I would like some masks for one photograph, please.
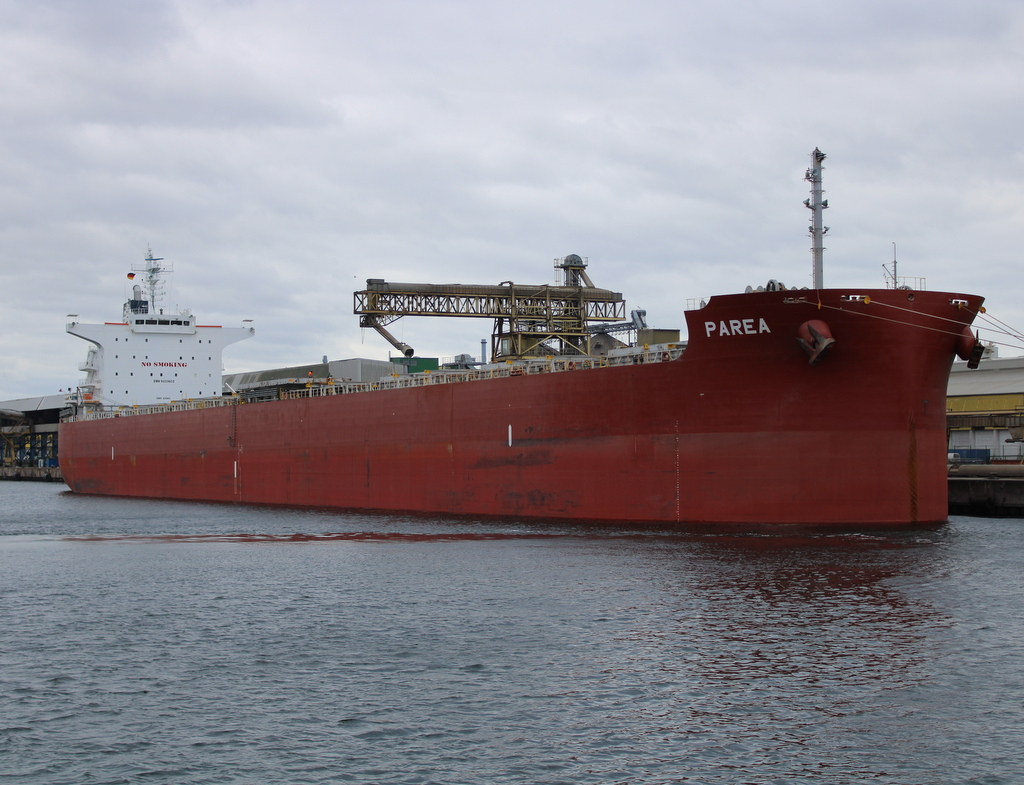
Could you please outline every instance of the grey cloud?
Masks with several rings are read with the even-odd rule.
[[[0,331],[18,337],[0,352],[0,399],[50,391],[76,379],[81,343],[61,334],[64,312],[100,321],[118,316],[126,271],[150,245],[176,264],[174,292],[205,320],[228,324],[255,317],[259,336],[228,351],[231,369],[295,363],[325,353],[385,356],[388,346],[358,331],[350,296],[368,276],[434,281],[553,281],[552,258],[573,252],[590,257],[593,278],[647,309],[652,321],[680,327],[685,301],[775,278],[800,285],[810,278],[803,170],[815,145],[828,153],[826,182],[830,203],[826,281],[876,287],[895,240],[909,274],[927,276],[930,287],[980,290],[1009,323],[1024,321],[1015,279],[1024,221],[1024,174],[1016,134],[1024,108],[1017,41],[1024,13],[1012,3],[867,2],[847,7],[807,2],[708,4],[682,2],[438,3],[220,2],[7,2],[0,12],[0,112],[0,288],[20,293],[0,314]],[[411,320],[400,327],[418,348],[440,354],[476,352],[485,324]]]

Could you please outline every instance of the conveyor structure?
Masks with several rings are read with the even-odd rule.
[[[625,317],[625,301],[620,293],[595,287],[586,273],[587,260],[575,254],[555,260],[555,268],[564,271],[563,285],[524,285],[507,281],[497,285],[390,283],[382,279],[367,279],[367,289],[354,293],[354,313],[360,315],[360,326],[375,329],[408,358],[414,354],[413,348],[397,339],[386,329],[387,325],[403,316],[447,316],[489,318],[495,320],[491,341],[491,361],[551,355],[589,355],[593,328],[587,329],[591,322],[621,322]]]

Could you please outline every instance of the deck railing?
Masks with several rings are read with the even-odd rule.
[[[356,382],[327,379],[281,379],[266,383],[266,387],[247,390],[239,394],[217,398],[192,399],[153,405],[73,409],[66,409],[62,416],[62,422],[104,419],[268,402],[282,400],[354,394],[530,375],[567,372],[579,372],[607,367],[665,362],[677,359],[684,353],[685,344],[669,344],[663,347],[639,349],[631,353],[604,357],[553,357],[544,359],[509,362],[502,366],[468,370],[442,370],[411,374],[395,374],[376,382]],[[304,384],[298,389],[285,390],[286,385]]]

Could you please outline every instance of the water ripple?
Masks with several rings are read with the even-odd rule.
[[[882,783],[894,785],[1021,782],[1024,768],[1015,752],[1024,740],[1024,622],[1020,608],[1024,522],[957,519],[947,526],[912,532],[688,532],[308,512],[76,497],[21,483],[0,498],[0,782],[21,785],[97,783],[583,783]]]

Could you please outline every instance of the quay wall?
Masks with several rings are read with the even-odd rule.
[[[0,480],[25,481],[40,481],[63,482],[63,477],[59,466],[36,467],[24,466],[1,466],[0,471]]]

